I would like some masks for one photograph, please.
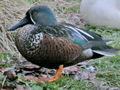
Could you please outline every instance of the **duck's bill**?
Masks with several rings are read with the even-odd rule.
[[[9,28],[8,27],[8,31],[13,31],[14,30],[27,24],[30,24],[31,23],[30,20],[29,21],[26,15],[21,21]]]

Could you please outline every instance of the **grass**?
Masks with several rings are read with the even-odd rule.
[[[18,51],[17,50],[14,44],[14,33],[6,32],[8,27],[14,24],[24,16],[24,14],[29,8],[30,7],[37,4],[42,4],[47,5],[52,8],[55,13],[55,14],[58,19],[58,21],[62,21],[69,22],[68,13],[79,13],[79,5],[81,0],[59,0],[55,2],[50,0],[19,0],[17,1],[11,0],[7,1],[0,1],[1,12],[0,13],[1,14],[0,19],[1,19],[0,24],[1,22],[0,29],[0,48],[1,46],[4,52],[2,53],[0,55],[1,62],[0,60],[0,67],[4,67],[5,68],[10,67],[9,62],[10,61],[12,57],[17,57],[15,58],[20,59],[22,58]],[[118,87],[120,90],[120,51],[116,56],[112,57],[105,57],[93,60],[90,60],[90,62],[89,66],[93,66],[95,67],[96,75],[96,79],[94,80],[88,80],[90,79],[84,80],[74,80],[72,76],[66,75],[62,76],[60,79],[54,82],[50,83],[48,82],[44,83],[40,83],[24,81],[24,78],[20,75],[18,73],[18,79],[14,81],[11,81],[7,80],[5,76],[3,74],[1,69],[0,74],[0,83],[5,85],[7,86],[11,85],[11,86],[15,87],[16,84],[18,84],[29,87],[32,90],[103,90],[104,88],[111,87]],[[107,28],[105,30],[98,28],[89,26],[85,27],[82,25],[83,28],[97,33],[107,38],[111,38],[115,40],[113,43],[110,43],[108,44],[116,48],[119,48],[120,42],[119,35],[120,37],[120,30],[114,30]],[[77,26],[79,27],[79,23]],[[73,22],[70,23],[74,24]],[[85,70],[86,68],[82,69]],[[49,5],[48,3],[49,1]]]

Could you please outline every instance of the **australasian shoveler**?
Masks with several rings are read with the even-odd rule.
[[[89,59],[93,59],[98,58],[104,56],[114,56],[118,49],[113,48],[110,46],[105,43],[113,40],[111,39],[103,38],[103,37],[93,32],[87,31],[76,27],[76,26],[66,23],[57,23],[56,19],[51,9],[46,6],[42,5],[38,5],[29,9],[26,14],[24,18],[19,22],[13,26],[8,29],[9,31],[14,30],[20,27],[22,27],[17,33],[15,39],[15,43],[19,51],[22,55],[24,57],[29,61],[37,65],[48,68],[53,68],[57,69],[59,66],[59,68],[54,77],[50,77],[48,81],[53,81],[59,79],[64,64],[65,68],[67,66],[73,65],[78,63]]]

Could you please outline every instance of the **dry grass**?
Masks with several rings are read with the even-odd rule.
[[[13,34],[9,32],[8,33],[7,28],[14,24],[21,18],[22,18],[23,14],[22,16],[23,12],[25,12],[25,9],[23,8],[26,8],[21,6],[26,3],[21,3],[14,1],[15,2],[9,1],[0,1],[0,7],[1,9],[0,16],[1,14],[0,19],[0,47],[2,47],[3,51],[8,50],[15,56],[19,56],[20,55],[16,52],[17,50],[14,43],[14,35],[11,35]]]

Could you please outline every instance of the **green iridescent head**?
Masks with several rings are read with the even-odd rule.
[[[19,22],[8,29],[9,30],[14,30],[18,28],[28,24],[41,25],[53,25],[57,24],[57,22],[55,16],[49,7],[48,7],[44,5],[38,5],[36,6],[35,6],[29,9],[26,14],[24,18]]]

